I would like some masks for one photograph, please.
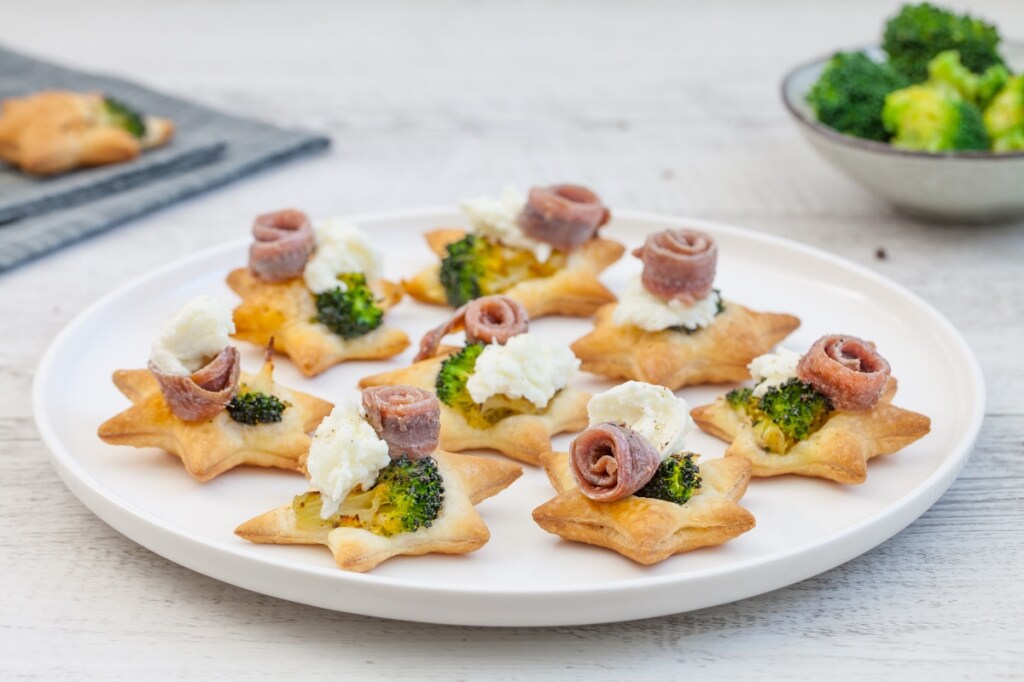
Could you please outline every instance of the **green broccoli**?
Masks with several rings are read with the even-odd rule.
[[[441,513],[444,501],[443,479],[433,458],[412,459],[403,456],[390,462],[379,474],[373,487],[366,491],[353,491],[342,502],[337,512],[326,520],[320,517],[322,499],[319,492],[311,491],[293,498],[293,508],[300,528],[333,527],[354,527],[363,529],[384,537],[389,537],[402,532],[414,532],[421,528],[429,528]]]
[[[841,52],[834,55],[827,64],[806,97],[820,122],[844,134],[884,142],[891,137],[882,122],[882,111],[886,96],[891,92],[907,85],[906,80],[887,65],[876,62],[862,52]]]
[[[435,382],[437,397],[441,402],[462,412],[470,411],[477,405],[472,399],[466,386],[468,379],[473,374],[477,360],[484,348],[484,343],[467,343],[464,348],[446,358],[443,362]]]
[[[284,410],[290,405],[277,397],[260,392],[249,391],[239,393],[227,404],[226,409],[229,415],[234,421],[248,425],[281,422]]]
[[[551,275],[566,264],[565,252],[556,251],[542,264],[531,251],[510,247],[470,233],[462,239],[448,245],[440,266],[439,277],[449,304],[456,307],[481,296],[502,293],[518,282]]]
[[[794,444],[807,438],[823,426],[833,410],[830,400],[811,386],[795,377],[780,385],[769,387],[761,398],[754,396],[751,388],[736,389],[727,393],[726,400],[732,408],[747,415],[765,448],[775,454],[785,454]]]
[[[947,50],[935,56],[927,65],[928,77],[928,84],[938,87],[946,87],[950,88],[965,100],[974,102],[978,85],[979,77],[964,66],[961,62],[959,52],[955,50]]]
[[[1024,73],[1010,78],[984,111],[983,119],[986,128],[993,141],[993,149],[998,152],[1024,150]]]
[[[745,408],[752,399],[752,388],[739,388],[729,391],[726,395],[726,400],[733,409],[740,409]]]
[[[947,50],[958,50],[964,66],[974,73],[981,73],[992,66],[1004,63],[998,51],[999,33],[995,26],[967,15],[962,16],[927,3],[904,5],[899,13],[888,21],[884,30],[882,47],[888,55],[891,66],[913,83],[924,81],[927,76],[927,64],[935,55]]]
[[[670,456],[662,462],[652,478],[645,486],[634,494],[640,497],[652,498],[682,504],[689,500],[695,491],[701,487],[701,480],[698,466],[692,459],[696,456],[692,453],[678,453]]]
[[[894,134],[891,143],[895,146],[907,149],[935,152],[973,150],[986,150],[990,148],[990,140],[978,108],[962,98],[953,89],[926,85],[915,85],[889,94],[886,98],[882,116],[885,127]]]
[[[368,286],[364,275],[360,273],[344,273],[336,277],[343,285],[316,295],[317,316],[313,320],[323,324],[336,334],[345,339],[355,338],[367,334],[380,326],[383,318],[383,310],[378,306],[376,297]]]
[[[1011,74],[1004,65],[996,65],[988,69],[979,77],[975,100],[975,102],[982,110],[986,109],[1011,78]]]
[[[485,273],[483,265],[489,244],[471,233],[464,238],[447,246],[447,255],[442,259],[439,276],[449,304],[455,307],[463,305],[469,301],[484,295],[481,282],[484,278]]]
[[[103,102],[103,115],[109,124],[122,128],[137,138],[144,138],[146,131],[145,120],[143,116],[122,102],[106,96]]]
[[[437,397],[441,402],[458,411],[471,427],[478,428],[487,428],[507,417],[518,414],[538,414],[543,412],[528,400],[500,395],[492,396],[482,405],[475,402],[467,389],[467,381],[474,372],[478,357],[485,347],[483,343],[469,343],[461,350],[445,359],[435,381]]]
[[[951,50],[940,53],[928,63],[929,76],[927,84],[939,88],[948,88],[964,99],[984,109],[1009,78],[1009,73],[1005,66],[1000,64],[990,67],[981,75],[973,73],[961,63],[959,52]]]

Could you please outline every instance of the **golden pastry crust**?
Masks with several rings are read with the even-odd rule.
[[[157,382],[149,370],[117,370],[112,377],[115,385],[134,404],[104,423],[98,429],[99,438],[110,444],[161,448],[180,458],[187,472],[196,480],[205,482],[237,466],[246,465],[278,468],[300,472],[311,441],[308,435],[332,410],[333,404],[308,394],[283,387],[272,380],[272,364],[268,360],[259,374],[242,373],[240,382],[252,390],[275,395],[291,405],[284,410],[282,421],[268,424],[247,425],[236,422],[224,410],[211,420],[195,422],[183,421],[170,411]]]
[[[543,458],[546,473],[559,495],[533,510],[533,518],[543,529],[568,540],[586,543],[611,549],[639,563],[647,565],[657,563],[673,555],[704,547],[719,545],[753,528],[756,524],[753,515],[737,503],[745,492],[751,475],[751,465],[741,458],[711,460],[700,464],[701,486],[686,503],[681,505],[661,500],[631,496],[615,502],[595,502],[582,494],[572,476],[566,453],[549,453]]]
[[[730,407],[723,395],[710,404],[694,408],[690,414],[701,429],[730,444],[725,453],[726,458],[746,459],[752,463],[753,476],[760,477],[793,474],[826,479],[846,484],[858,484],[866,481],[868,460],[879,455],[892,454],[926,435],[930,430],[930,420],[927,416],[891,405],[897,386],[896,380],[891,378],[881,401],[873,409],[855,412],[834,412],[820,429],[795,445],[784,455],[765,451],[755,431],[746,417]]]
[[[471,449],[484,449],[495,450],[516,460],[535,465],[540,464],[541,455],[551,450],[551,437],[557,433],[579,431],[587,426],[587,406],[591,395],[567,386],[554,396],[543,414],[533,415],[522,414],[505,418],[488,428],[481,429],[471,426],[459,412],[440,402],[441,415],[440,446],[445,450],[456,452]],[[385,385],[409,385],[435,392],[435,382],[444,359],[459,349],[451,346],[439,348],[438,355],[415,363],[409,367],[366,377],[359,382],[360,388]]]
[[[237,535],[251,542],[265,544],[322,544],[330,549],[339,567],[348,571],[365,572],[396,555],[420,555],[430,553],[461,554],[477,550],[489,540],[489,530],[473,506],[509,487],[522,473],[522,467],[512,463],[478,456],[459,455],[438,451],[433,454],[444,481],[445,499],[441,514],[429,528],[383,537],[362,529],[345,527],[335,528],[302,529],[298,527],[294,510],[290,504],[268,512],[244,523],[234,531]]]
[[[501,293],[523,304],[531,319],[552,315],[588,317],[603,305],[614,302],[617,297],[598,280],[598,275],[621,257],[625,249],[624,244],[598,236],[570,254],[566,267],[551,276],[521,282]],[[403,280],[402,284],[408,294],[421,302],[438,305],[448,305],[445,293],[439,279],[439,264],[424,269],[411,278]],[[426,233],[425,237],[431,249],[440,257],[446,255],[446,245],[464,238],[466,231],[458,229],[442,228]]]
[[[673,390],[695,384],[736,382],[749,378],[748,364],[756,357],[768,352],[779,342],[799,326],[800,319],[789,314],[757,312],[726,300],[724,311],[707,327],[693,334],[671,331],[650,332],[633,326],[616,327],[612,318],[617,303],[603,307],[597,312],[594,330],[572,344],[572,349],[582,363],[582,369],[603,376],[628,379],[663,385]]]
[[[401,353],[411,342],[403,331],[384,325],[363,336],[352,339],[343,339],[318,322],[311,321],[317,315],[315,299],[300,277],[280,282],[269,282],[259,279],[247,268],[238,268],[228,275],[227,282],[231,289],[243,299],[233,314],[236,330],[234,338],[265,346],[273,339],[274,350],[288,356],[305,376],[314,376],[341,362],[358,359],[382,359]],[[399,302],[403,295],[400,286],[385,280],[371,282],[371,288],[381,300],[381,307],[386,311]]]
[[[0,116],[0,158],[18,166],[23,171],[37,175],[53,175],[85,166],[94,166],[125,161],[135,158],[144,150],[166,144],[173,137],[174,125],[170,120],[148,116],[144,117],[146,129],[144,137],[137,138],[122,128],[111,124],[104,115],[104,97],[97,93],[80,93],[65,91],[45,91],[24,97],[3,100]]]

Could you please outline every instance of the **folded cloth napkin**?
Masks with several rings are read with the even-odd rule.
[[[171,119],[176,125],[175,137],[168,146],[143,153],[138,159],[125,163],[77,171],[51,178],[33,178],[0,161],[0,272],[35,257],[178,201],[289,159],[327,147],[330,139],[314,133],[284,128],[223,113],[116,78],[81,72],[24,56],[0,47],[0,99],[50,89],[105,93],[142,112]]]

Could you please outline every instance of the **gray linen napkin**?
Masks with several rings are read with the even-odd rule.
[[[173,119],[177,128],[174,141],[167,147],[147,152],[133,162],[77,171],[50,179],[34,179],[0,162],[0,273],[25,261],[199,193],[225,184],[245,175],[328,146],[330,139],[314,133],[284,128],[223,113],[116,78],[81,72],[23,56],[0,47],[0,98],[27,94],[48,88],[103,92],[141,111]]]

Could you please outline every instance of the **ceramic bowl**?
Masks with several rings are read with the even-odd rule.
[[[821,156],[863,187],[885,198],[900,210],[930,219],[979,222],[1010,219],[1024,215],[1024,152],[995,154],[988,152],[931,153],[898,149],[887,144],[844,135],[818,122],[804,96],[817,80],[831,54],[793,69],[782,82],[783,101],[805,137]],[[1004,45],[1002,51],[1010,69],[1017,73],[1024,65],[1024,44]],[[875,57],[882,55],[878,48],[868,48],[868,53]]]

